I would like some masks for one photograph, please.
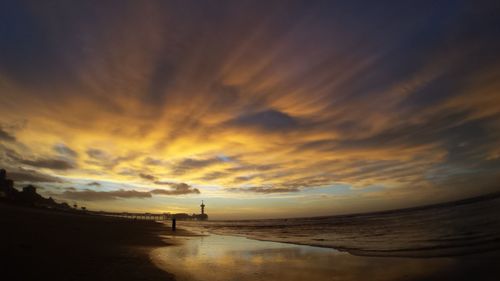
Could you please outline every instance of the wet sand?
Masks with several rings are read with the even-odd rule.
[[[497,265],[500,264],[500,256],[498,252],[492,252],[480,255],[440,258],[408,258],[356,256],[345,252],[341,252],[333,249],[248,239],[243,237],[210,234],[202,237],[169,237],[176,245],[169,247],[159,248],[151,252],[152,259],[158,266],[175,275],[178,281],[209,281],[214,280],[223,281],[238,280],[242,281],[259,280],[286,280],[290,281],[307,280],[334,280],[343,281],[366,280],[413,280],[479,280],[490,281],[497,280],[500,275],[500,270]]]
[[[174,280],[172,275],[154,266],[149,258],[149,252],[154,248],[168,245],[159,235],[169,231],[165,225],[149,221],[132,221],[106,217],[65,213],[0,204],[0,252],[2,259],[0,266],[0,276],[2,280],[139,280]]]

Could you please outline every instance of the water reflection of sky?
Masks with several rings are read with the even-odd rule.
[[[423,280],[438,273],[450,270],[457,260],[449,258],[431,259],[389,258],[361,257],[331,249],[253,240],[241,237],[211,235],[202,237],[176,238],[184,241],[178,245],[155,250],[152,254],[156,263],[167,271],[173,273],[179,281],[210,280],[287,280],[291,281],[296,280]]]

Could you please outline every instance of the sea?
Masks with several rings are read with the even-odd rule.
[[[488,252],[500,250],[500,193],[455,202],[408,209],[359,214],[302,218],[249,220],[237,220],[194,222],[182,222],[182,227],[198,233],[209,233],[221,235],[239,236],[251,239],[320,247],[330,248],[356,255],[386,257],[446,257]]]

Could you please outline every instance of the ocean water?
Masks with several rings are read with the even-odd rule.
[[[258,220],[222,221],[190,222],[182,222],[180,226],[196,232],[206,232],[222,235],[242,236],[253,239],[323,247],[332,248],[358,255],[370,256],[403,257],[444,257],[486,252],[500,250],[500,196],[496,195],[464,201],[413,209],[352,215],[306,218]]]

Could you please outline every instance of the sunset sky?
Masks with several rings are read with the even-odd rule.
[[[451,200],[500,190],[500,17],[499,1],[120,1],[0,1],[0,167],[6,168],[18,187],[33,183],[43,195],[96,210],[197,213],[203,199],[211,219],[290,217],[328,215],[406,207]]]

